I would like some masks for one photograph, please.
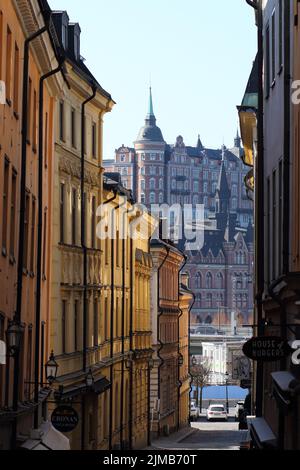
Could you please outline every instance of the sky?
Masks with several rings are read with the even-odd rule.
[[[220,148],[223,143],[228,147],[232,147],[238,124],[236,105],[241,103],[257,48],[254,10],[243,0],[80,0],[49,0],[51,7],[57,10],[67,10],[71,21],[81,23],[81,54],[86,60],[86,64],[104,89],[110,93],[116,104],[111,113],[106,115],[104,123],[104,158],[113,158],[115,150],[123,144],[132,146],[144,121],[148,105],[149,86],[151,82],[157,125],[161,128],[165,141],[170,144],[175,143],[177,135],[182,135],[186,145],[196,145],[199,133],[203,144],[209,148]]]

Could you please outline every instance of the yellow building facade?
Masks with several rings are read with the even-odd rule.
[[[101,244],[96,235],[96,211],[102,200],[102,146],[103,118],[106,113],[111,111],[114,103],[110,95],[102,89],[82,62],[80,55],[80,28],[78,24],[70,23],[66,12],[53,12],[53,19],[55,23],[57,35],[66,53],[65,69],[68,82],[57,97],[55,105],[55,148],[53,206],[53,230],[51,288],[51,328],[50,345],[59,366],[57,379],[55,384],[57,405],[69,403],[73,405],[79,416],[79,426],[69,435],[72,449],[90,450],[99,448],[100,442],[99,430],[102,426],[102,418],[100,414],[100,396],[109,386],[109,380],[101,373],[102,346],[104,342],[102,322],[103,302],[101,298],[101,267],[102,259]],[[92,373],[93,387],[87,384],[88,373]]]

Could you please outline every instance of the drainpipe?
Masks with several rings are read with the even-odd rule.
[[[191,354],[191,313],[196,301],[196,297],[194,293],[195,292],[192,292],[193,300],[189,310],[189,314],[188,321],[189,319],[188,329],[189,333],[188,348],[188,372],[190,380],[190,385],[189,404],[189,425],[190,423],[190,400],[192,392],[192,383],[193,377],[191,374],[191,366],[190,362]]]
[[[161,369],[166,361],[162,358],[160,354],[165,344],[161,341],[160,334],[160,318],[163,314],[163,310],[160,306],[160,274],[163,267],[166,261],[169,256],[171,249],[169,246],[166,246],[166,250],[167,252],[161,264],[158,269],[157,274],[157,306],[158,310],[157,323],[157,338],[159,345],[159,347],[157,351],[157,355],[160,361],[158,367],[158,399],[160,404],[161,396]],[[159,409],[158,428],[158,436],[160,436],[160,411]]]
[[[180,289],[181,281],[180,283],[181,277],[181,273],[187,263],[187,257],[184,253],[184,261],[182,265],[180,270],[178,272],[178,293],[179,309],[180,313],[178,317],[178,359],[180,355],[180,320],[184,314],[182,309],[180,307]],[[180,391],[183,384],[180,380],[180,366],[178,361],[178,385],[179,383],[178,389],[177,404],[178,408],[177,419],[177,431],[179,431],[180,425],[180,395],[181,395]]]
[[[94,99],[96,95],[97,89],[96,85],[94,83],[91,85],[92,89],[92,95],[87,98],[82,104],[81,113],[81,246],[83,250],[83,368],[83,373],[86,373],[87,363],[87,297],[87,257],[86,234],[85,224],[86,220],[86,216],[85,212],[86,206],[86,196],[84,192],[85,172],[85,145],[86,137],[85,133],[86,129],[85,122],[85,106]],[[81,441],[81,450],[85,450],[85,394],[82,397],[82,418]]]
[[[35,322],[35,374],[34,383],[35,381],[34,400],[37,404],[39,400],[39,384],[40,362],[43,363],[43,355],[40,356],[40,340],[41,306],[41,294],[42,272],[42,251],[43,229],[43,178],[44,154],[43,156],[44,144],[43,134],[44,128],[44,84],[47,79],[56,74],[62,71],[62,69],[64,58],[60,60],[57,68],[45,74],[40,78],[39,87],[39,142],[38,165],[38,223],[37,246],[37,263],[36,286]],[[38,430],[39,412],[39,407],[36,407],[34,417],[34,428]]]
[[[26,186],[27,156],[27,139],[28,127],[27,116],[28,94],[29,60],[29,48],[32,41],[47,31],[47,27],[44,26],[25,40],[24,45],[23,80],[22,111],[22,128],[21,151],[21,169],[20,192],[20,209],[19,232],[18,255],[17,278],[17,293],[15,319],[18,323],[21,323],[22,315],[22,301],[23,279],[24,249],[25,224]],[[13,396],[13,409],[16,413],[18,409],[19,387],[20,350],[15,354],[14,363]],[[12,448],[16,449],[17,429],[17,418],[15,418],[12,425]]]

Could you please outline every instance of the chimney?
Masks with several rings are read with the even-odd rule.
[[[52,14],[52,18],[56,31],[58,38],[64,49],[66,52],[68,49],[68,35],[69,17],[66,11],[53,11]]]

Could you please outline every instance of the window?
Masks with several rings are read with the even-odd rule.
[[[7,32],[6,53],[6,79],[5,77],[6,83],[6,93],[7,101],[10,102],[11,100],[11,78],[12,58],[12,35],[11,31],[9,27],[7,27]]]
[[[104,305],[104,327],[105,341],[108,341],[109,337],[109,324],[108,320],[109,316],[108,307],[108,300],[109,299],[105,298]]]
[[[161,179],[159,181],[159,189],[162,190],[164,189],[164,181],[165,180]]]
[[[26,376],[27,380],[27,382],[26,393],[28,401],[29,400],[33,397],[31,397],[31,393],[32,383],[31,385],[32,379],[32,325],[28,330],[27,352]]]
[[[159,196],[159,202],[161,205],[164,201],[164,197],[163,193],[160,193]]]
[[[156,159],[156,154],[151,154],[150,156],[150,160],[153,161],[157,160]]]
[[[15,42],[14,66],[14,89],[13,100],[14,112],[17,114],[19,110],[19,50],[17,45]]]
[[[126,160],[126,157],[123,153],[120,157],[120,160],[123,164]]]
[[[272,234],[272,249],[273,247],[272,256],[272,261],[273,269],[272,273],[273,277],[273,281],[276,277],[276,273],[277,271],[276,267],[277,257],[278,259],[277,250],[277,235],[278,231],[277,218],[277,173],[274,169],[273,176],[272,198],[273,225]]]
[[[29,194],[27,194],[25,200],[25,210],[24,231],[24,247],[23,266],[25,270],[27,270],[28,264],[28,251],[29,231],[29,222],[30,202],[30,198]]]
[[[34,90],[33,97],[33,111],[32,130],[32,148],[35,153],[37,149],[37,121],[36,116],[37,118],[37,95],[36,90]]]
[[[27,111],[27,143],[30,143],[30,139],[31,123],[31,118],[32,100],[32,82],[31,78],[29,78],[28,91]]]
[[[144,204],[145,204],[145,199],[146,201],[145,196],[145,195],[143,192],[141,195],[141,203]]]
[[[79,348],[78,339],[78,334],[79,330],[78,326],[79,316],[79,302],[77,298],[74,303],[74,351],[77,352]]]
[[[150,202],[151,204],[155,204],[156,202],[156,198],[155,193],[150,193]]]
[[[48,132],[48,114],[46,111],[45,118],[45,127],[44,144],[44,160],[45,168],[49,167],[48,166],[48,137],[49,139]]]
[[[9,163],[7,159],[5,159],[4,162],[4,176],[3,197],[3,210],[2,231],[2,251],[5,256],[7,253],[7,233],[8,211],[8,202],[9,180]]]
[[[94,196],[92,197],[91,212],[91,247],[94,248],[96,247],[96,197]]]
[[[208,193],[208,183],[205,182],[203,186],[203,191],[204,193]]]
[[[76,149],[76,111],[73,107],[71,110],[71,144],[74,149]]]
[[[35,264],[34,266],[35,260],[35,236],[36,208],[36,203],[35,198],[32,198],[32,205],[31,224],[31,242],[30,261],[30,272],[34,274],[35,268]]]
[[[156,183],[155,179],[151,178],[153,179],[150,179],[150,190],[154,190],[156,185]]]
[[[46,246],[47,240],[47,210],[45,210],[44,213],[44,217],[43,236],[43,256],[42,265],[43,279],[46,280],[46,267],[47,269],[46,262],[46,258],[47,244]]]
[[[64,102],[62,101],[60,101],[59,106],[59,130],[60,140],[63,141],[64,141]]]
[[[213,280],[212,275],[211,273],[207,273],[206,278],[206,287],[207,289],[211,289],[212,287],[212,282]]]
[[[283,166],[282,159],[279,164],[279,197],[278,218],[278,222],[279,234],[278,238],[279,252],[279,274],[282,274],[283,254]]]
[[[199,192],[199,183],[198,181],[194,181],[193,186],[193,188],[194,192]]]
[[[207,308],[212,308],[213,300],[212,294],[207,294]]]
[[[272,85],[275,81],[276,67],[276,61],[275,36],[275,20],[276,16],[275,15],[275,10],[272,16]]]
[[[224,284],[223,281],[224,281],[222,273],[218,273],[217,278],[217,288],[222,289],[224,288]]]
[[[65,354],[66,352],[66,320],[67,308],[67,304],[66,300],[63,300],[62,303],[62,307],[61,326],[61,335],[62,345],[61,343],[62,350],[62,354]]]
[[[270,83],[270,72],[271,74],[270,67],[270,30],[269,26],[267,26],[266,31],[266,36],[265,40],[266,42],[266,48],[265,63],[266,61],[265,68],[265,89],[266,99],[269,95]]]
[[[11,202],[10,213],[10,255],[13,261],[14,261],[15,249],[15,226],[16,204],[16,193],[17,179],[17,175],[15,171],[13,169],[12,176]]]
[[[65,207],[65,185],[62,183],[60,186],[60,243],[64,243],[65,241],[65,221],[64,217]]]
[[[151,166],[150,169],[150,175],[152,175],[152,176],[156,175],[156,168],[153,166]]]
[[[94,329],[93,340],[94,345],[92,346],[97,347],[99,343],[98,338],[98,299],[95,299],[94,302],[94,318],[93,325]]]
[[[119,254],[120,248],[120,235],[119,230],[117,230],[116,235],[116,266],[119,267],[120,267],[120,258]]]
[[[279,72],[281,71],[283,64],[283,0],[279,0],[278,11],[279,9],[279,17],[278,34],[279,38],[278,43],[278,50],[279,54],[278,61]]]
[[[93,123],[92,126],[92,156],[95,160],[96,157],[97,149],[97,127],[96,123]]]
[[[145,180],[143,180],[145,179],[141,180],[141,190],[145,190]]]
[[[77,192],[76,188],[73,188],[72,191],[72,245],[74,245],[75,246],[77,242]]]
[[[201,273],[198,272],[196,275],[196,279],[195,286],[196,284],[196,289],[200,289],[202,286],[202,277]]]

